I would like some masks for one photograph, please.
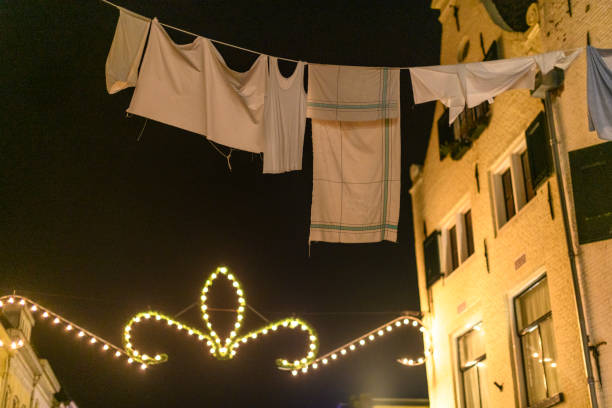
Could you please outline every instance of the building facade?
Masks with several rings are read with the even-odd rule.
[[[586,60],[583,52],[568,70],[539,78],[536,91],[512,90],[497,96],[494,102],[466,110],[450,128],[444,105],[437,105],[424,165],[411,167],[413,215],[421,307],[432,334],[432,354],[426,365],[431,407],[612,407],[612,348],[603,343],[612,340],[612,321],[609,294],[612,288],[612,142],[605,143],[588,130],[586,98]],[[439,10],[442,27],[441,65],[522,56],[559,49],[567,50],[591,44],[600,48],[612,47],[612,8],[609,2],[581,0],[500,1],[486,0],[434,0],[431,7]]]
[[[28,309],[18,305],[5,304],[0,315],[0,340],[3,344],[0,348],[0,408],[54,408],[67,407],[76,408],[75,403],[68,401],[60,401],[55,397],[61,390],[60,384],[47,360],[38,357],[30,342],[32,329],[35,322],[33,317]]]

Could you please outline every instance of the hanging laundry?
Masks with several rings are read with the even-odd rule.
[[[265,144],[263,162],[263,173],[280,173],[302,169],[302,158],[306,116],[306,94],[304,90],[304,62],[298,62],[294,72],[289,78],[283,77],[278,68],[278,59],[274,57],[269,57],[269,70],[264,110],[264,124]]]
[[[468,108],[476,106],[485,101],[493,102],[493,98],[506,90],[515,89],[533,89],[538,68],[545,74],[555,67],[566,69],[582,50],[578,50],[568,55],[561,50],[535,56],[452,65],[420,67],[410,69],[415,104],[438,100],[449,108],[449,124],[453,123],[460,113],[464,111],[466,104]]]
[[[397,240],[400,197],[401,151],[399,88],[399,69],[322,66],[309,65],[309,75],[308,110],[312,120],[313,156],[313,192],[311,212],[311,224],[309,241],[359,243]]]
[[[307,117],[325,120],[363,121],[387,118],[396,118],[400,116],[399,87],[399,70],[390,70],[386,68],[360,67],[309,64],[308,93],[308,100]]]
[[[600,49],[587,46],[587,92],[588,110],[589,130],[594,131],[596,130],[599,138],[612,141],[612,49]]]
[[[191,44],[175,44],[156,18],[152,21],[149,39],[140,74],[133,97],[127,112],[206,136],[210,140],[229,147],[256,153],[263,152],[265,143],[263,120],[267,73],[266,56],[260,55],[248,72],[237,72],[230,69],[210,40],[198,36]]]
[[[150,25],[150,19],[119,7],[119,16],[113,40],[106,62],[105,69],[107,93],[113,94],[129,87],[134,87],[136,83],[138,75],[138,69],[141,59]]]

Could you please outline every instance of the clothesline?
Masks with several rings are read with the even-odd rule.
[[[167,28],[195,37],[202,37],[206,38],[212,42],[223,45],[240,50],[259,55],[268,55],[268,54],[233,44],[213,39],[196,34],[187,30],[182,29],[165,23],[160,22],[161,25]],[[131,11],[108,0],[99,0],[102,2],[115,8],[123,10],[129,13],[135,15],[139,15]],[[274,57],[281,60],[293,62],[297,63],[301,61],[298,60],[284,57]],[[572,52],[581,49],[585,48],[584,46],[561,50],[559,51]],[[414,66],[404,66],[400,67],[387,67],[403,70],[405,70],[416,67]],[[316,63],[322,65],[332,65],[330,64],[326,64]]]

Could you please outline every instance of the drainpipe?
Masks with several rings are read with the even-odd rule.
[[[547,122],[547,126],[551,140],[552,153],[556,177],[559,190],[560,200],[564,224],[564,228],[572,275],[574,293],[576,301],[580,332],[581,336],[582,344],[583,357],[585,361],[589,392],[592,408],[599,408],[597,396],[592,364],[590,355],[583,300],[581,295],[580,284],[577,267],[577,261],[574,252],[574,244],[570,229],[570,223],[561,171],[560,158],[554,122],[554,115],[552,103],[551,91],[546,91],[544,100]]]

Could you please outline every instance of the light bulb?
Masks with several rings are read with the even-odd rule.
[[[90,339],[90,343],[93,344],[97,342],[97,339],[93,337]]]
[[[157,315],[155,316],[156,320],[161,320],[161,316],[159,315]]]
[[[204,336],[200,334],[199,336],[198,334],[198,340],[201,341],[204,339]]]
[[[318,364],[317,363],[313,363],[312,365],[313,369],[317,369],[318,368]]]
[[[418,322],[417,321],[413,321],[412,324],[415,328],[418,324]]]
[[[376,333],[380,336],[384,335],[384,331],[382,330],[380,330]]]
[[[373,336],[375,335],[369,335],[368,337],[370,341],[373,341],[375,337]]]
[[[312,342],[316,341],[317,337],[316,339],[316,336],[312,335],[309,337],[310,341],[314,341]]]
[[[193,333],[193,330],[190,329],[188,332],[188,335],[191,335],[189,336],[193,335],[194,331]]]
[[[31,310],[32,311],[36,311],[37,310],[37,306],[36,305],[32,305]]]
[[[237,281],[233,281],[232,286],[236,288],[239,286]]]
[[[325,357],[322,361],[324,365],[328,363],[328,361]]]
[[[337,359],[337,355],[335,353],[331,355],[332,360],[333,360]]]
[[[295,376],[298,374],[297,370],[292,370],[292,375]]]
[[[210,353],[213,354],[215,353],[215,348],[210,348]]]
[[[343,349],[339,352],[343,355],[347,354],[346,353],[346,350],[344,349]]]
[[[116,351],[115,353],[115,357],[119,357],[121,354],[121,352],[120,351]]]
[[[409,319],[404,319],[403,321],[404,325],[410,324],[409,323]]]
[[[82,331],[81,331],[78,333],[78,337],[82,337],[86,334]]]
[[[421,326],[419,329],[419,332],[420,330],[423,334],[425,332],[425,328]]]
[[[45,311],[42,315],[43,318],[47,318],[49,316],[48,312]]]
[[[401,322],[399,321],[398,320],[395,324],[397,328],[398,327],[401,326]]]
[[[310,344],[310,346],[309,346],[311,350],[312,350],[316,349],[316,345],[314,344]]]
[[[231,274],[227,274],[229,275],[227,276],[229,280],[234,280],[234,278],[233,274],[229,273]]]
[[[388,331],[392,331],[392,326],[390,325],[386,327],[387,332]]]
[[[224,267],[220,267],[219,270],[222,274],[228,273],[227,272],[227,267],[223,266]]]
[[[361,339],[359,342],[359,344],[363,346],[364,344],[365,346],[365,340]]]
[[[8,300],[8,303],[13,304],[14,302],[14,298],[10,297]]]
[[[161,360],[161,356],[159,355],[157,355],[153,358],[157,361],[160,361]]]
[[[150,314],[146,313],[147,314],[144,314],[145,319],[150,319],[151,315],[150,317]]]
[[[301,369],[302,373],[307,373],[308,369],[307,371],[307,367],[304,367]]]
[[[19,303],[19,305],[23,306],[24,304],[25,306],[25,302],[22,298]]]
[[[349,348],[351,351],[355,350],[355,345],[353,344],[352,343],[349,347]]]
[[[141,370],[145,370],[147,367],[147,365],[143,363],[144,364],[141,364],[140,368]]]
[[[72,325],[68,324],[65,329],[67,331],[71,331],[72,329]]]
[[[133,359],[132,358],[128,358],[127,362],[129,363],[127,364],[132,364],[133,363]]]
[[[58,324],[60,321],[60,319],[56,317],[53,322],[54,324]]]
[[[241,327],[241,324],[238,322],[236,322],[234,326],[235,326],[235,329],[237,329]]]
[[[101,348],[105,351],[109,349],[109,347],[107,344],[103,344],[105,345]]]

